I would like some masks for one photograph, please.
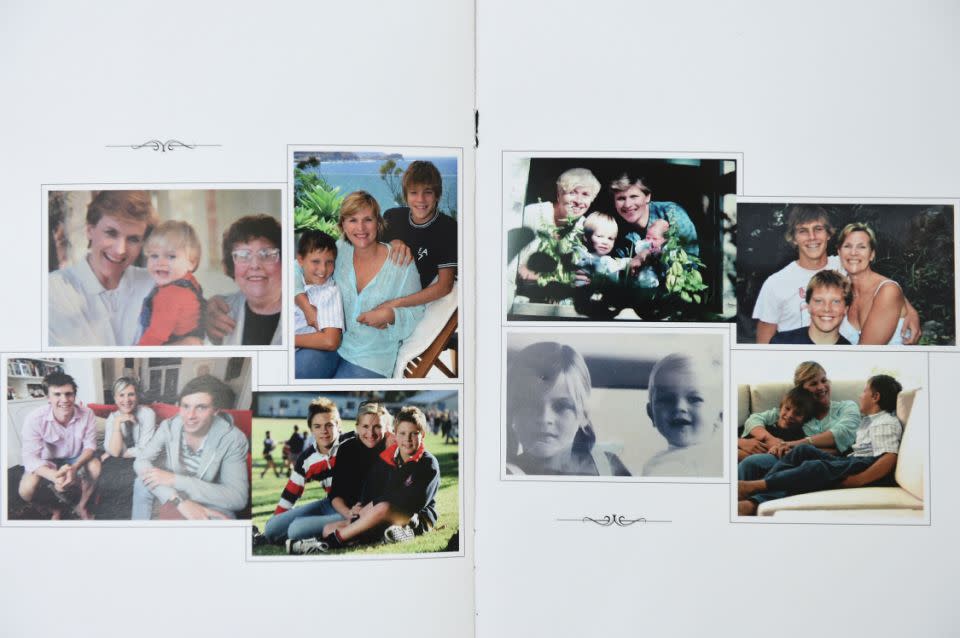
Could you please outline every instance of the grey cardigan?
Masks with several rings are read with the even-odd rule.
[[[247,505],[249,493],[249,479],[247,465],[249,442],[246,436],[234,425],[229,415],[221,413],[215,416],[204,443],[198,477],[184,476],[180,461],[180,444],[184,425],[179,415],[165,420],[161,423],[152,439],[141,450],[134,463],[134,468],[139,478],[145,471],[157,467],[173,472],[176,476],[174,486],[158,486],[151,491],[162,504],[181,493],[189,499],[232,516]]]

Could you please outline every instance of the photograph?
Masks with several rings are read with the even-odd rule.
[[[291,368],[294,380],[422,378],[441,380],[459,378],[459,284],[462,225],[460,218],[461,148],[317,148],[290,146],[294,245],[291,330],[293,334]]]
[[[134,190],[130,188],[72,189],[45,187],[47,247],[46,306],[45,314],[47,345],[53,348],[164,346],[282,346],[282,191],[277,188],[191,188]]]
[[[503,153],[503,219],[505,255],[505,312],[508,320],[611,320],[713,322],[731,321],[735,313],[733,265],[739,156],[720,156],[644,157],[639,154],[610,156],[556,155],[545,156],[509,152]]]
[[[935,201],[906,203],[887,201],[855,202],[742,198],[738,202],[737,249],[736,258],[738,343],[752,344],[956,346],[956,202]]]
[[[18,356],[17,362],[35,369],[34,376],[7,375],[5,448],[6,452],[6,506],[4,522],[43,521],[99,522],[104,521],[223,521],[250,520],[250,455],[252,358],[247,357],[135,358]]]
[[[731,353],[738,408],[735,452],[737,468],[735,520],[798,523],[858,523],[929,524],[929,510],[927,505],[929,458],[928,354],[924,352],[869,352],[738,350]]]
[[[509,478],[545,478],[632,480],[692,482],[718,482],[724,477],[724,396],[728,329],[684,329],[663,327],[658,329],[571,331],[513,329],[507,332],[503,386],[504,477]]]
[[[305,556],[370,557],[399,554],[460,553],[461,503],[460,466],[460,397],[458,388],[424,390],[345,391],[335,392],[278,391],[254,393],[253,444],[262,450],[253,458],[251,558],[301,557]]]

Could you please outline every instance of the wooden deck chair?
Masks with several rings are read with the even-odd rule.
[[[424,378],[433,367],[449,378],[456,378],[458,374],[457,345],[456,333],[458,328],[457,283],[453,290],[447,295],[427,305],[425,313],[414,333],[401,344],[393,377]],[[450,366],[440,360],[441,355],[448,350],[450,354]]]

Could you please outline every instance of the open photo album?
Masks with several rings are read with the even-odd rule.
[[[0,126],[7,312],[0,318],[0,551],[3,636],[351,633],[431,636],[756,635],[956,635],[960,620],[942,576],[960,567],[952,542],[957,533],[952,385],[958,370],[959,131],[954,122],[960,13],[952,2],[757,6],[734,1],[553,3],[503,0],[264,4],[245,1],[140,5],[102,0],[91,5],[13,0],[0,5]],[[890,604],[922,613],[876,613]]]

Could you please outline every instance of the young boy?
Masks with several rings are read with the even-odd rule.
[[[618,232],[617,222],[612,216],[603,212],[597,211],[588,215],[584,221],[584,245],[575,248],[574,259],[575,266],[588,276],[591,284],[616,283],[630,262],[629,258],[615,258],[610,255],[614,247]],[[584,280],[578,280],[575,285],[583,286],[588,283]]]
[[[805,438],[805,434],[802,428],[803,424],[816,416],[816,400],[812,393],[801,387],[794,387],[784,395],[780,402],[777,423],[772,425],[755,424],[750,430],[745,430],[742,439],[753,439],[763,444],[764,452],[770,445],[779,441],[796,441]],[[738,450],[738,461],[742,460],[752,453],[742,448]]]
[[[143,302],[139,320],[143,333],[136,345],[161,345],[175,342],[179,345],[199,345],[204,335],[201,323],[205,302],[200,285],[192,274],[198,266],[201,252],[200,244],[194,229],[187,222],[170,220],[162,223],[154,229],[146,243],[144,250],[149,274],[154,278],[155,286]]]
[[[373,463],[364,486],[361,502],[365,503],[359,514],[351,519],[327,524],[322,541],[329,550],[343,547],[362,535],[383,530],[385,542],[398,542],[411,539],[416,531],[423,532],[432,528],[437,522],[436,495],[440,482],[439,464],[436,458],[424,448],[423,442],[426,430],[426,417],[418,407],[404,406],[397,414],[394,420],[396,443],[386,448]]]
[[[295,333],[299,335],[320,332],[324,339],[318,339],[318,344],[309,346],[315,349],[336,350],[339,345],[344,325],[342,302],[339,290],[333,278],[337,253],[336,241],[329,235],[319,230],[305,230],[301,236],[298,245],[296,260],[304,281],[304,292],[296,295],[294,312],[295,326]],[[313,321],[307,322],[307,312],[316,317]]]
[[[853,297],[852,285],[847,277],[834,270],[822,270],[813,275],[806,288],[807,309],[810,316],[810,325],[782,332],[777,332],[769,342],[773,344],[851,345],[847,339],[840,335],[839,330]]]
[[[888,375],[876,375],[868,380],[860,397],[859,404],[862,418],[850,456],[837,457],[809,445],[798,446],[782,457],[761,480],[738,480],[739,515],[755,515],[759,503],[777,498],[835,487],[858,487],[875,484],[883,485],[888,483],[895,468],[902,432],[902,425],[895,415],[898,394],[902,388],[901,384]]]
[[[402,176],[402,188],[407,207],[400,207],[387,210],[383,216],[386,228],[380,240],[388,243],[401,242],[409,248],[415,260],[421,282],[422,290],[410,295],[383,304],[393,308],[419,306],[443,297],[451,291],[457,275],[457,222],[451,217],[440,212],[437,207],[442,193],[442,181],[438,168],[429,161],[418,160],[410,163]]]
[[[722,439],[720,435],[722,426],[722,368],[719,359],[703,354],[674,353],[663,358],[653,367],[650,377],[646,410],[655,428],[666,440],[668,448],[656,455],[644,465],[643,476],[679,476],[718,477],[722,475]]]

